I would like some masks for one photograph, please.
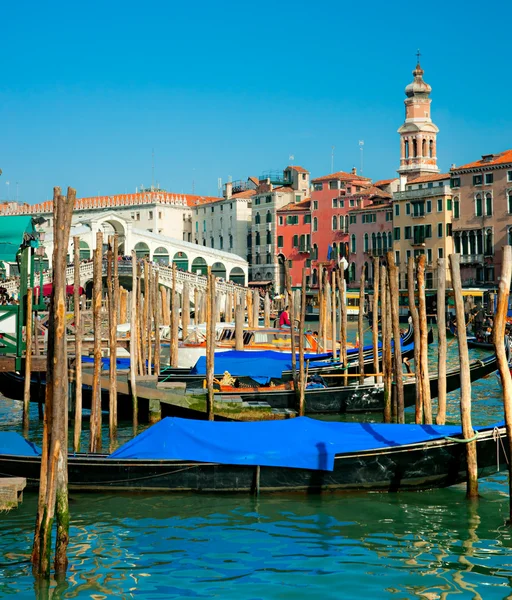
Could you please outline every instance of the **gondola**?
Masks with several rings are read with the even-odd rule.
[[[461,442],[461,428],[457,426],[436,426],[324,422],[303,417],[280,421],[245,423],[221,423],[172,418],[165,418],[110,455],[75,454],[68,457],[69,490],[109,493],[118,491],[163,492],[249,493],[286,492],[320,493],[326,491],[354,492],[418,490],[444,487],[463,482],[466,477],[466,445]],[[37,489],[40,471],[39,450],[17,433],[0,433],[0,476],[26,477],[28,489]],[[487,476],[507,468],[506,443],[496,443],[507,437],[503,422],[493,426],[477,428],[478,476]]]
[[[469,348],[475,348],[485,350],[493,350],[495,345],[491,342],[486,342],[480,341],[473,337],[467,339],[467,344]]]
[[[371,382],[362,384],[355,383],[344,386],[336,385],[325,388],[305,389],[305,410],[306,414],[380,412],[384,411],[384,385]],[[272,408],[281,409],[297,409],[297,394],[293,388],[285,389],[266,387],[248,390],[244,387],[232,388],[228,391],[225,385],[219,392],[219,396],[226,402],[230,397],[238,397],[245,402],[256,402],[263,401],[269,404]],[[471,381],[476,381],[494,372],[497,367],[497,360],[495,355],[482,360],[475,360],[470,365],[470,371]],[[416,399],[416,386],[415,379],[411,377],[404,382],[404,407],[414,406]],[[447,372],[446,383],[448,392],[454,391],[460,387],[460,369],[454,369]],[[437,374],[430,374],[430,385],[431,397],[438,397],[438,381]],[[340,378],[336,379],[339,384]]]

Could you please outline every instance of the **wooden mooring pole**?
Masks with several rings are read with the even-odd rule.
[[[411,255],[408,260],[408,288],[409,308],[414,334],[414,357],[415,379],[416,390],[415,411],[415,424],[423,424],[423,384],[421,376],[421,363],[420,340],[420,328],[418,310],[416,304],[415,281],[415,270],[414,259]]]
[[[497,305],[492,336],[497,358],[502,387],[505,421],[507,433],[508,456],[512,458],[512,378],[505,343],[510,343],[509,339],[505,337],[505,331],[512,273],[512,246],[507,245],[503,247],[503,252],[500,281],[499,281]],[[508,467],[509,475],[508,479],[509,489],[509,517],[507,524],[512,526],[512,466],[509,458]]]
[[[471,420],[471,386],[469,360],[466,331],[465,327],[458,326],[457,331],[460,365],[461,394],[460,401],[461,418],[463,435],[466,442],[467,482],[467,489],[466,496],[471,499],[478,498],[478,483],[477,452],[475,436]],[[453,288],[457,323],[465,323],[464,302],[462,294],[462,287],[460,273],[460,254],[451,254],[449,258],[452,283]]]
[[[391,347],[390,323],[391,319],[389,309],[389,289],[386,266],[381,265],[380,270],[381,306],[381,320],[382,342],[382,366],[384,390],[384,422],[391,423],[392,385]]]
[[[97,231],[96,238],[96,247],[94,251],[93,266],[93,317],[94,339],[94,366],[91,407],[90,424],[90,438],[89,451],[92,453],[100,452],[102,447],[101,424],[101,375],[102,365],[101,361],[102,357],[101,348],[102,333],[101,320],[102,298],[102,267],[103,233]]]
[[[303,267],[302,276],[302,281],[300,305],[299,336],[299,412],[299,416],[304,416],[305,412],[305,391],[307,383],[306,379],[304,359],[304,337],[305,319],[306,297],[306,269]],[[335,272],[333,272],[333,281],[335,277]],[[334,337],[336,330],[334,327]],[[334,283],[333,284],[333,289],[335,288]]]
[[[56,187],[54,191],[54,228],[53,281],[49,315],[48,343],[45,410],[40,475],[39,497],[32,554],[32,563],[34,574],[45,579],[49,579],[53,519],[56,515],[56,538],[54,568],[57,576],[65,574],[67,567],[67,550],[69,535],[68,478],[67,469],[68,439],[68,369],[66,331],[66,278],[67,252],[72,214],[76,197],[76,191],[68,187],[67,197],[62,195],[60,188]]]
[[[214,420],[214,387],[213,389],[214,369],[215,337],[215,319],[214,315],[215,311],[215,277],[211,271],[211,267],[208,267],[207,284],[207,308],[206,321],[207,325],[206,330],[206,364],[207,402],[207,417],[210,421]]]
[[[358,327],[358,336],[359,344],[358,351],[359,381],[363,385],[365,376],[364,361],[364,326],[363,322],[364,314],[365,282],[365,267],[363,264],[361,271],[359,297]],[[378,369],[374,372],[379,373]]]
[[[346,284],[344,272],[339,270],[338,277],[339,298],[340,304],[340,360],[342,363],[346,375],[347,373],[347,317],[346,294]],[[344,381],[344,386],[348,385],[348,377],[345,376]]]
[[[393,252],[389,251],[387,254],[389,286],[390,294],[390,311],[393,335],[394,347],[393,356],[394,354],[394,378],[396,397],[396,415],[398,423],[404,423],[404,399],[403,376],[402,364],[401,341],[399,318],[399,303],[398,274]]]
[[[426,307],[425,274],[425,268],[426,258],[425,254],[421,254],[418,258],[417,273],[419,310],[418,311],[420,330],[420,357],[423,403],[424,423],[428,425],[432,424],[432,405],[430,389],[430,383],[428,359],[428,329]]]
[[[376,374],[380,372],[379,363],[378,333],[379,323],[379,289],[380,267],[380,262],[379,257],[375,257],[373,265],[373,304],[372,327],[372,339],[373,347],[374,367],[374,371]],[[379,383],[380,377],[375,374],[375,383]]]
[[[176,282],[176,264],[173,262],[172,275],[171,306],[171,317],[170,354],[170,367],[178,367],[178,345],[179,323],[179,317],[178,310],[179,300],[177,295]]]
[[[138,320],[137,309],[138,305],[137,300],[137,259],[135,250],[132,250],[131,256],[132,258],[132,283],[131,300],[130,323],[130,385],[132,398],[133,422],[134,433],[136,431],[138,420],[138,403],[136,383],[136,377],[138,365]]]
[[[115,291],[113,266],[113,260],[117,265],[117,257],[113,247],[113,237],[109,236],[108,242],[107,261],[107,294],[108,312],[109,334],[109,429],[110,443],[112,447],[117,434],[117,367],[116,363],[117,355],[117,318],[118,298],[115,297]]]
[[[74,429],[73,448],[75,453],[80,452],[80,446],[82,426],[82,321],[80,302],[80,239],[78,235],[73,238],[74,258],[74,311],[75,333],[75,402]]]
[[[441,425],[445,425],[446,415],[446,405],[447,383],[446,379],[447,369],[447,347],[446,324],[446,273],[445,262],[443,258],[439,258],[437,262],[438,285],[437,286],[437,316],[438,338],[438,409],[436,417],[436,424]]]

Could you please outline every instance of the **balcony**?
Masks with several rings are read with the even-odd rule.
[[[482,264],[484,263],[484,255],[482,254],[461,254],[460,257],[460,261],[461,265],[465,265]]]
[[[411,246],[415,247],[416,248],[421,248],[425,247],[425,238],[416,238],[418,239],[414,239],[410,240]]]
[[[370,258],[375,257],[381,257],[386,255],[387,251],[387,249],[377,248],[373,249],[369,249],[366,253]]]
[[[411,190],[401,191],[393,193],[393,200],[409,200],[430,197],[435,197],[445,195],[451,195],[451,189],[449,185],[445,186],[440,186],[415,190]]]
[[[269,179],[271,184],[276,185],[289,185],[292,183],[290,179],[284,177],[283,171],[275,170],[270,170],[272,171],[267,171],[263,173],[259,176],[259,180],[262,181]]]

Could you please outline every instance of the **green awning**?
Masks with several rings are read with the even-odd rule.
[[[14,262],[16,259],[16,255],[23,241],[24,233],[33,233],[36,231],[31,216],[2,216],[0,219],[0,261]],[[33,243],[31,245],[35,247]]]

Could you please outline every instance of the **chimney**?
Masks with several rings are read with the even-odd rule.
[[[353,167],[351,171],[351,174],[356,175],[357,175],[357,171],[356,167]]]
[[[455,163],[452,163],[450,169],[450,170],[454,170],[456,167]]]
[[[225,197],[226,199],[230,199],[232,196],[232,182],[230,181],[225,184]]]
[[[405,191],[405,189],[407,181],[407,176],[402,174],[400,176],[399,187],[399,191]]]

